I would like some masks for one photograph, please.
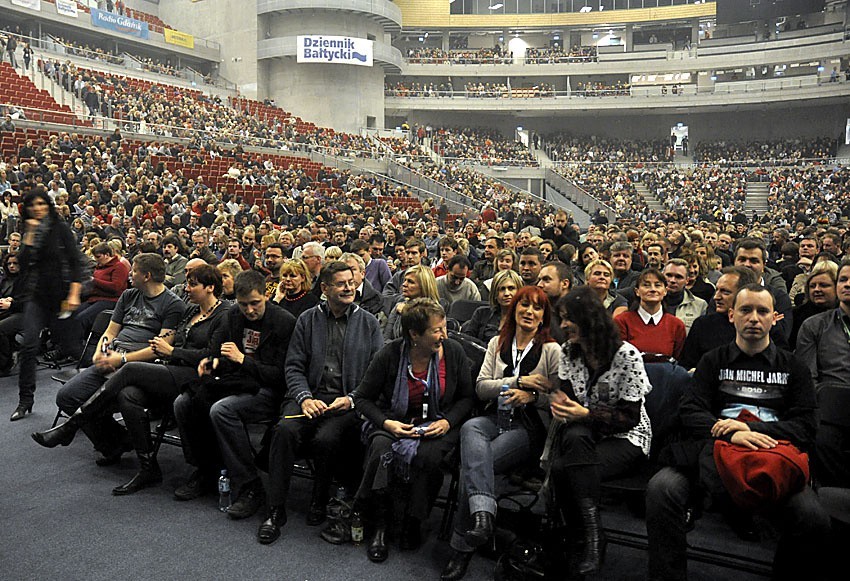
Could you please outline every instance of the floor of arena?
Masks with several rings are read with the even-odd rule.
[[[113,580],[118,579],[265,579],[308,580],[363,579],[378,580],[437,579],[449,553],[448,543],[436,539],[442,510],[434,509],[424,531],[425,542],[417,552],[402,553],[393,545],[387,562],[375,565],[367,560],[364,546],[331,546],[318,537],[321,527],[307,527],[304,521],[309,498],[309,482],[296,478],[288,508],[289,520],[280,539],[271,546],[260,546],[254,537],[262,515],[234,522],[217,510],[217,499],[211,496],[184,503],[174,501],[170,493],[190,472],[178,448],[164,444],[158,457],[165,477],[162,485],[125,497],[112,497],[111,488],[130,479],[137,469],[136,460],[127,454],[119,465],[103,468],[95,466],[95,452],[81,433],[68,448],[43,449],[30,440],[29,433],[49,427],[56,413],[55,396],[60,385],[49,378],[54,371],[40,370],[34,411],[23,420],[11,423],[7,419],[17,404],[17,376],[0,378],[0,409],[5,429],[0,430],[0,452],[5,468],[0,475],[0,505],[4,519],[0,532],[0,578],[13,579]],[[772,549],[769,541],[747,545],[715,519],[706,516],[688,538],[692,545],[769,561]],[[640,580],[645,576],[645,552],[639,548],[610,543],[601,579]],[[646,535],[642,521],[634,518],[623,505],[607,507],[603,514],[603,525],[629,535]],[[738,581],[762,580],[762,576],[694,561],[689,564],[692,581],[733,577]],[[495,561],[476,555],[465,579],[476,581],[492,579]]]

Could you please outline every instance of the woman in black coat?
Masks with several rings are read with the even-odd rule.
[[[24,197],[24,221],[25,229],[19,257],[25,297],[23,339],[19,380],[19,404],[9,420],[19,420],[32,410],[36,385],[36,358],[42,329],[51,325],[61,313],[69,313],[79,308],[82,276],[82,259],[77,242],[66,224],[58,216],[52,201],[43,188],[39,186]]]
[[[421,297],[410,302],[402,315],[403,337],[388,344],[375,356],[354,395],[355,408],[367,419],[364,432],[368,445],[363,478],[357,494],[358,503],[372,500],[375,519],[375,531],[367,551],[370,561],[381,562],[387,558],[386,527],[388,514],[391,510],[389,488],[405,484],[408,493],[402,518],[401,549],[416,549],[420,543],[420,523],[426,518],[442,483],[441,461],[458,443],[460,426],[471,412],[474,404],[474,386],[471,367],[462,347],[446,335],[445,311],[435,300]]]

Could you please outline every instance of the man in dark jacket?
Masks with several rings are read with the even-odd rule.
[[[646,516],[649,546],[649,580],[683,580],[687,578],[686,533],[685,513],[692,490],[698,488],[707,493],[740,531],[748,531],[743,526],[748,511],[736,502],[720,479],[712,454],[716,441],[721,440],[750,450],[775,449],[779,440],[787,440],[802,451],[813,449],[817,425],[816,410],[817,403],[811,376],[805,365],[790,352],[779,349],[771,343],[769,332],[777,318],[773,293],[769,288],[754,282],[741,288],[734,299],[730,316],[736,328],[736,341],[707,353],[697,365],[691,389],[682,397],[681,412],[683,429],[693,445],[674,444],[677,467],[665,467],[653,477],[647,488]],[[811,487],[806,483],[803,488],[771,506],[769,514],[776,515],[781,534],[775,558],[773,574],[775,579],[822,579],[825,560],[820,549],[826,545],[830,522]]]
[[[359,442],[360,421],[355,413],[351,394],[359,384],[371,360],[383,345],[383,339],[377,319],[354,303],[356,283],[352,269],[344,261],[334,261],[323,267],[320,277],[322,291],[328,301],[306,311],[299,317],[286,358],[286,381],[289,389],[281,420],[274,429],[269,457],[269,517],[260,526],[257,535],[259,543],[269,544],[277,539],[286,520],[285,508],[294,461],[302,450],[309,449],[314,462],[315,476],[312,498],[307,519],[308,525],[317,525],[324,520],[330,482],[333,470],[351,449],[343,444]]]
[[[230,474],[233,491],[240,491],[227,514],[233,519],[246,518],[254,514],[263,502],[264,491],[256,470],[253,453],[245,425],[270,421],[277,417],[285,393],[284,362],[295,323],[293,315],[268,300],[265,295],[265,280],[261,273],[250,270],[239,273],[234,283],[237,307],[229,313],[220,345],[213,345],[211,351],[220,355],[202,363],[200,370],[210,378],[195,395],[183,394],[175,400],[174,409],[187,462],[197,467],[189,481],[174,492],[177,500],[190,500],[212,489],[216,479],[217,454]]]
[[[355,303],[368,312],[377,317],[383,310],[383,300],[380,294],[365,276],[365,270],[364,261],[357,255],[353,253],[344,253],[340,258],[341,261],[349,266],[352,270],[357,287],[355,293]]]

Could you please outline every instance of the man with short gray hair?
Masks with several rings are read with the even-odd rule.
[[[382,297],[365,276],[365,264],[363,258],[352,252],[341,254],[339,260],[350,267],[357,285],[354,303],[373,315],[377,317],[383,310],[383,304]]]

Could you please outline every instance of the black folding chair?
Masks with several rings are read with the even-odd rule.
[[[56,381],[63,385],[81,372],[81,370],[91,365],[95,351],[98,347],[98,341],[109,325],[113,311],[111,309],[107,309],[98,314],[87,337],[83,351],[77,363],[73,368],[59,372],[50,378]],[[64,414],[60,409],[56,415],[52,426],[55,427],[60,419]]]

